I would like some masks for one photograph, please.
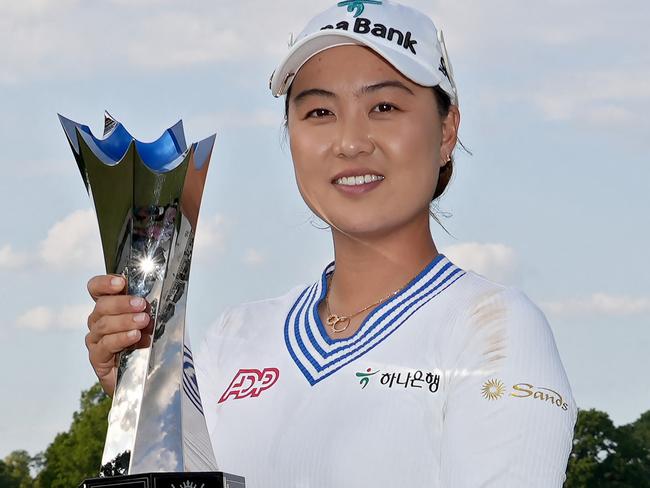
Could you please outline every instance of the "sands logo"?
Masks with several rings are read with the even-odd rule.
[[[483,397],[490,400],[494,400],[500,398],[503,394],[505,390],[505,386],[500,380],[496,379],[492,379],[485,382],[482,387],[482,393]]]
[[[518,398],[525,398],[529,397],[541,400],[545,402],[549,402],[565,411],[568,409],[567,403],[563,401],[561,394],[549,388],[541,387],[536,387],[531,384],[525,383],[519,383],[512,386],[512,388],[518,393],[511,392],[510,396]]]
[[[263,370],[253,369],[240,369],[235,376],[217,403],[222,403],[231,397],[238,399],[249,397],[258,397],[262,391],[267,390],[277,382],[280,374],[278,368],[264,368]]]
[[[512,390],[508,396],[518,398],[531,398],[547,402],[558,407],[565,411],[568,411],[568,405],[564,400],[561,394],[549,388],[543,387],[536,387],[531,384],[522,382],[512,385]],[[495,400],[501,398],[504,394],[505,390],[505,386],[501,380],[497,379],[491,379],[482,384],[482,393],[483,397],[489,400]]]

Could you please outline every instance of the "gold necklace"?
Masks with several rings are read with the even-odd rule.
[[[406,287],[408,283],[381,299],[348,316],[333,314],[330,311],[328,298],[330,287],[328,284],[328,290],[325,299],[327,314],[328,315],[326,321],[333,333],[339,333],[345,331],[348,327],[350,323],[350,319],[355,316],[372,307],[381,303],[392,296],[396,294]],[[336,325],[342,322],[345,323],[345,326],[337,329]],[[328,283],[331,283],[331,274],[328,278]]]

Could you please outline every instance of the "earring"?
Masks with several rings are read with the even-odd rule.
[[[450,155],[448,153],[446,160],[444,160],[444,163],[446,163],[450,161],[451,159]]]

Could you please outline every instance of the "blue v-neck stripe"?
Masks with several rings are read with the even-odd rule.
[[[294,324],[294,329],[296,341],[301,351],[305,351],[306,349],[300,331],[300,319],[303,315],[303,311],[306,305],[308,307],[309,302],[313,298],[316,287],[315,285],[312,285],[312,291],[308,295],[305,301],[301,305],[295,317]],[[316,365],[312,361],[312,365]]]
[[[366,345],[371,343],[383,333],[390,328],[390,326],[397,322],[402,315],[413,308],[417,309],[419,308],[418,303],[423,301],[426,302],[428,297],[432,298],[439,293],[435,293],[439,288],[447,283],[448,279],[458,273],[458,270],[455,270],[442,282],[431,290],[417,299],[411,304],[402,310],[389,322],[368,339],[367,339],[365,343],[341,356],[334,359],[331,364],[338,363],[358,351],[363,349]],[[398,330],[399,326],[388,331],[387,336]],[[377,342],[377,344],[385,339],[383,338]],[[327,365],[325,368],[321,368],[319,371],[326,369]],[[440,290],[440,291],[444,290],[446,286]],[[376,344],[372,346],[375,347]]]
[[[344,344],[341,347],[333,349],[328,353],[322,352],[328,356],[336,354],[339,350],[355,346],[359,342],[368,334],[372,332],[382,321],[396,309],[426,288],[434,283],[452,264],[447,262],[433,277],[408,296],[403,296],[397,295],[392,298],[401,300],[395,304],[391,303],[395,300],[389,300],[383,303],[384,306],[375,308],[369,315],[357,332],[362,332],[358,338],[356,334],[347,339],[331,341],[330,344],[335,344],[346,341],[353,340]],[[418,275],[417,280],[413,280],[404,291],[406,293],[411,288],[415,287],[417,283],[421,281],[422,277],[434,267],[430,265],[426,271]],[[318,314],[314,319],[318,325],[324,332],[324,327]],[[392,304],[391,308],[378,317],[375,316]],[[318,306],[312,306],[314,309]],[[366,327],[367,323],[371,325]]]
[[[355,339],[363,335],[365,324],[373,322],[373,317],[388,305],[404,296],[415,284],[441,261],[445,256],[440,252],[412,279],[403,288],[400,292],[382,303],[370,312],[354,335],[348,338],[342,339],[332,339],[327,333],[317,311],[319,302],[324,298],[327,291],[327,277],[324,271],[321,278],[321,292],[318,300],[314,301],[310,304],[313,319],[317,325],[322,338],[330,345]],[[333,262],[325,268],[328,269],[333,263]]]
[[[406,302],[415,296],[421,291],[435,282],[445,270],[451,267],[451,263],[447,263],[434,277],[412,294],[386,312],[369,327],[360,338],[348,345],[337,348],[327,353],[321,350],[319,352],[328,363],[322,365],[312,356],[302,342],[300,348],[304,355],[310,362],[318,372],[322,371],[330,367],[331,365],[343,360],[358,351],[364,348],[387,330],[407,311],[429,296],[434,293],[456,274],[460,271],[458,268],[454,269],[442,280],[430,289],[417,298],[410,304],[406,306],[394,317],[379,327],[378,326],[383,320]],[[312,346],[318,350],[319,346],[312,342]],[[347,351],[344,355],[337,356],[337,353]],[[310,327],[306,327],[309,335]],[[391,331],[387,334],[389,335],[394,331]],[[376,332],[373,331],[378,328]]]
[[[300,366],[299,367],[310,384],[312,386],[333,374],[351,362],[362,356],[370,350],[369,348],[368,351],[363,351],[351,358],[347,361],[338,363],[337,367],[316,378],[315,378],[305,369]],[[404,322],[419,309],[429,301],[424,299],[416,308],[409,309],[410,313],[404,318]],[[439,291],[436,295],[441,293],[458,279],[466,273],[462,271],[457,273],[455,279],[447,284],[443,289]],[[380,344],[390,336],[394,332],[399,328],[395,328],[379,340],[377,342],[373,347],[373,348]]]
[[[440,253],[399,292],[378,306],[366,317],[357,331],[351,337],[343,339],[333,339],[328,336],[318,313],[318,304],[324,297],[327,292],[327,275],[334,271],[334,262],[330,262],[321,274],[321,279],[303,290],[293,304],[285,320],[285,343],[292,359],[312,386],[355,359],[370,351],[394,332],[418,309],[466,273]],[[391,314],[395,315],[388,319]]]
[[[399,302],[395,304],[372,322],[359,338],[355,341],[327,352],[323,351],[325,358],[330,358],[335,356],[340,352],[351,349],[356,350],[365,346],[372,338],[380,334],[394,323],[404,311],[414,304],[405,305],[403,310],[390,320],[385,322],[386,318],[403,305],[417,295],[422,294],[413,303],[419,301],[422,297],[427,295],[430,292],[420,293],[425,289],[431,287],[452,264],[447,263],[432,278],[419,288]],[[449,278],[449,274],[444,280],[434,286],[432,292],[441,286]],[[367,338],[378,328],[377,334],[372,335],[371,339]],[[318,348],[318,344],[313,344],[314,348]],[[356,347],[360,342],[364,343]],[[337,356],[334,360],[338,360]]]
[[[292,306],[287,316],[285,323],[284,338],[285,336],[285,344],[294,362],[299,368],[305,377],[311,378],[311,375],[302,364],[296,355],[293,348],[290,343],[290,319],[294,312],[296,308],[310,288],[309,286],[302,291],[297,299]]]

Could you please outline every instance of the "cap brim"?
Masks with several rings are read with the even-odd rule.
[[[332,47],[343,45],[361,45],[369,47],[380,55],[406,77],[418,84],[425,86],[434,86],[440,84],[444,75],[436,76],[428,69],[415,60],[394,49],[377,45],[368,41],[368,37],[365,35],[344,31],[333,33],[331,29],[326,29],[307,36],[294,44],[289,52],[274,71],[270,81],[270,89],[275,98],[285,94],[293,79],[300,68],[306,61],[319,52]]]

